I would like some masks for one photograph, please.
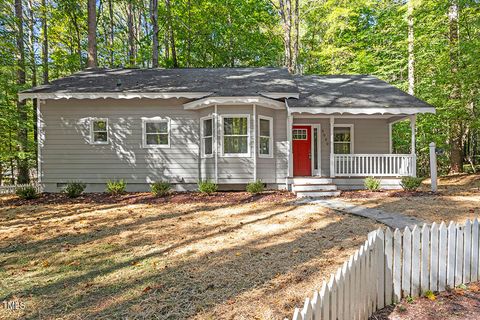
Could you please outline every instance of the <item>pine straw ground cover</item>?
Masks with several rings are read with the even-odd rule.
[[[0,306],[0,318],[71,319],[281,319],[291,317],[294,306],[301,306],[305,297],[310,295],[366,238],[368,232],[380,226],[367,219],[341,214],[312,205],[294,206],[291,194],[273,192],[254,197],[244,193],[220,194],[210,197],[204,197],[194,194],[178,194],[165,199],[153,199],[149,194],[130,194],[114,197],[99,194],[86,196],[73,200],[66,200],[62,195],[45,195],[33,201],[20,201],[13,197],[0,197],[0,301],[20,301],[26,306],[23,310],[9,311]]]
[[[396,212],[421,218],[429,222],[450,221],[450,220],[462,223],[467,219],[473,219],[480,216],[480,174],[474,175],[455,175],[439,178],[438,193],[434,194],[430,193],[430,180],[425,180],[421,188],[418,192],[387,191],[379,192],[370,192],[364,191],[346,192],[342,194],[342,199],[357,204],[390,212]]]

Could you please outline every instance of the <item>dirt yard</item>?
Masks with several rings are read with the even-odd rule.
[[[343,199],[353,203],[383,210],[389,212],[397,212],[421,218],[429,222],[453,221],[463,223],[467,219],[472,219],[480,217],[480,174],[475,175],[459,175],[444,177],[439,180],[438,194],[432,194],[429,192],[430,186],[430,181],[425,181],[420,191],[413,193],[408,193],[395,191],[383,192],[370,192],[364,191],[352,192],[348,192],[341,194]]]
[[[467,286],[462,286],[462,288],[456,288],[452,290],[435,295],[432,293],[427,297],[417,299],[405,300],[395,306],[390,306],[379,311],[369,318],[372,320],[463,320],[470,319],[468,320],[480,319],[480,283],[474,283]]]
[[[89,318],[108,319],[126,318],[131,319],[281,319],[291,316],[295,306],[302,306],[304,298],[320,287],[322,280],[342,264],[378,225],[367,219],[344,215],[312,205],[296,206],[292,204],[292,195],[285,193],[270,193],[254,197],[244,193],[222,193],[213,197],[204,197],[193,194],[180,194],[164,199],[155,199],[147,194],[130,194],[115,197],[93,195],[67,201],[62,195],[47,195],[32,201],[20,201],[14,197],[0,197],[0,300],[3,304],[0,309],[0,319],[85,319]],[[4,302],[16,302],[17,310],[9,310]]]

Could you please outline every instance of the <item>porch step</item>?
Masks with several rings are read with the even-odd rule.
[[[294,184],[292,188],[293,193],[294,192],[309,191],[335,191],[337,190],[337,186],[333,184],[310,184],[300,185]]]
[[[302,191],[296,192],[297,199],[298,198],[304,198],[311,197],[309,198],[329,197],[335,197],[340,195],[341,193],[341,191],[337,190],[333,191]]]
[[[332,184],[333,182],[334,181],[330,178],[312,177],[293,177],[292,181],[294,185],[307,185],[314,184],[312,185]]]

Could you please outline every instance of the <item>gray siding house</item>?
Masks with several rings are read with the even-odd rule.
[[[168,180],[179,190],[194,190],[199,180],[213,180],[226,189],[243,188],[246,183],[260,179],[270,187],[293,190],[300,196],[335,195],[339,189],[360,189],[366,176],[380,177],[384,188],[398,188],[399,177],[416,175],[415,136],[415,121],[417,113],[435,113],[432,106],[374,77],[365,75],[331,76],[309,76],[291,75],[284,68],[218,68],[214,69],[97,69],[87,70],[20,93],[20,99],[37,98],[39,181],[46,192],[59,192],[68,181],[79,180],[87,183],[87,192],[103,191],[108,180],[125,179],[128,191],[145,191],[153,181]],[[392,154],[391,124],[404,119],[410,119],[412,128],[412,152],[408,154]]]

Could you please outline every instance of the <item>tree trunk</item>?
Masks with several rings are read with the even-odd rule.
[[[192,41],[191,22],[191,0],[188,0],[187,4],[188,6],[188,22],[187,29],[188,27],[187,34],[187,67],[190,67],[191,63],[191,47]]]
[[[42,59],[43,79],[43,83],[45,84],[49,83],[49,79],[48,48],[48,34],[47,15],[47,11],[46,0],[42,0],[42,19],[41,17],[43,34],[42,49]]]
[[[450,98],[454,108],[458,108],[458,100],[460,100],[460,88],[457,74],[459,66],[459,50],[458,46],[459,36],[459,27],[458,23],[459,19],[459,15],[458,0],[451,0],[450,4],[448,18],[449,16],[449,44],[450,64],[451,78],[452,84]],[[463,172],[463,160],[464,156],[463,151],[464,127],[460,119],[452,119],[450,125],[450,173],[456,173]]]
[[[159,64],[158,47],[159,49],[158,32],[159,34],[158,19],[158,0],[151,0],[151,17],[152,31],[153,29],[152,36],[152,67],[154,68],[158,68]]]
[[[135,36],[134,31],[133,10],[132,0],[129,0],[127,6],[127,14],[128,36],[128,48],[129,46],[128,55],[128,62],[130,67],[133,67],[135,64],[135,42],[134,40]]]
[[[415,62],[414,51],[414,32],[413,9],[413,0],[408,0],[407,16],[408,26],[408,84],[409,84],[408,88],[408,92],[410,95],[414,95],[415,78],[414,73],[414,66]]]
[[[167,15],[167,21],[168,35],[170,44],[173,67],[176,68],[178,67],[178,64],[176,52],[175,38],[174,33],[173,22],[171,8],[170,0],[165,0],[165,3]]]
[[[81,39],[80,28],[79,28],[77,16],[75,12],[73,12],[73,21],[72,21],[76,34],[76,38],[77,54],[79,58],[79,68],[82,69],[82,60],[81,43]]]
[[[28,144],[27,113],[25,101],[17,101],[18,123],[18,130],[17,135],[19,146],[19,150],[20,155],[17,159],[17,169],[18,173],[17,182],[21,184],[29,183],[29,175],[28,160],[26,154],[28,151]],[[25,86],[26,82],[25,67],[25,55],[23,21],[23,9],[21,0],[15,0],[15,15],[17,27],[16,41],[17,49],[17,84],[20,89]]]
[[[279,0],[279,9],[282,20],[283,29],[284,33],[284,53],[285,55],[284,64],[291,73],[292,71],[292,56],[291,33],[291,0]]]
[[[88,7],[87,5],[88,11],[88,47],[87,68],[96,68],[97,66],[96,30],[96,0],[88,0]]]
[[[35,32],[34,28],[35,26],[34,9],[34,5],[32,0],[28,0],[29,12],[29,43],[30,49],[29,47],[31,70],[32,74],[31,79],[32,88],[37,86],[37,69],[35,51],[35,42],[36,44],[35,36]],[[34,142],[37,143],[37,99],[32,99],[33,128],[33,132]],[[37,150],[35,147],[35,157],[36,165],[38,166]]]
[[[109,50],[110,54],[110,67],[113,68],[114,66],[114,22],[113,9],[112,0],[108,0],[109,14],[110,22],[109,20],[110,26],[110,41],[109,46],[110,46]]]
[[[299,73],[300,72],[298,63],[299,49],[299,0],[295,0],[294,21],[295,34],[294,43],[294,47],[292,61],[292,69],[295,73]]]

